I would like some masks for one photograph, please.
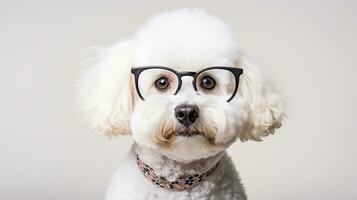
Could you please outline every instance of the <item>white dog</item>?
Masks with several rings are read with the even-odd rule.
[[[253,140],[260,141],[262,136],[274,133],[275,129],[280,127],[283,116],[283,102],[281,97],[265,79],[259,69],[252,66],[240,55],[231,31],[223,21],[207,14],[201,9],[185,9],[157,15],[141,28],[133,38],[119,43],[104,51],[98,62],[87,70],[80,82],[80,100],[88,114],[91,123],[101,133],[108,135],[131,134],[135,142],[129,154],[110,183],[105,200],[118,200],[163,199],[167,200],[192,199],[204,199],[217,200],[228,199],[245,200],[246,196],[238,174],[225,150],[238,138],[242,141]]]

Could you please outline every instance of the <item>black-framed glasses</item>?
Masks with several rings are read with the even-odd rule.
[[[179,91],[181,89],[183,76],[190,76],[193,78],[192,83],[194,90],[201,95],[211,95],[222,98],[228,102],[232,100],[236,94],[239,84],[239,76],[243,73],[243,69],[234,67],[214,66],[203,69],[197,72],[187,71],[179,72],[171,68],[163,66],[146,66],[144,67],[133,67],[130,71],[134,74],[135,80],[135,85],[138,95],[142,100],[151,95],[156,95],[169,94],[176,95]]]

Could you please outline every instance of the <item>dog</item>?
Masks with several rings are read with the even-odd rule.
[[[80,103],[88,116],[89,122],[100,133],[108,136],[130,134],[134,140],[133,146],[109,184],[105,200],[133,200],[148,199],[185,200],[189,199],[200,200],[243,200],[247,199],[243,185],[231,159],[225,150],[239,138],[243,142],[248,140],[261,141],[262,137],[271,134],[280,127],[285,115],[283,98],[267,79],[259,68],[252,65],[240,52],[231,30],[224,21],[208,14],[203,9],[181,9],[156,15],[140,28],[134,36],[102,51],[96,62],[86,69],[80,81]]]

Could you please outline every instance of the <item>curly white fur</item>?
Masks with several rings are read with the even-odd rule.
[[[253,66],[240,55],[232,33],[228,26],[220,19],[210,16],[200,9],[183,9],[157,15],[141,28],[133,38],[122,42],[102,51],[99,61],[86,71],[80,82],[80,101],[88,115],[91,123],[99,132],[108,135],[131,134],[135,141],[135,145],[113,179],[107,193],[106,200],[131,199],[246,199],[243,187],[230,159],[224,151],[239,137],[241,141],[252,140],[260,141],[263,136],[274,133],[275,129],[280,127],[283,116],[284,103],[280,96],[263,75],[258,68]],[[183,77],[183,85],[178,95],[152,96],[142,101],[138,96],[135,90],[130,68],[134,66],[147,66],[149,65],[169,66],[179,71],[195,71],[210,66],[235,66],[243,68],[238,92],[234,99],[228,103],[217,98],[208,98],[193,91],[190,77]],[[164,190],[153,185],[145,179],[135,166],[135,152],[158,173],[168,178],[173,178],[179,175],[201,172],[212,166],[217,162],[217,158],[221,159],[218,169],[205,181],[190,191],[173,192]],[[176,130],[181,126],[174,116],[173,111],[176,106],[184,103],[196,104],[200,110],[200,116],[196,123],[197,128],[204,134],[188,138],[172,135],[168,136],[164,129]]]

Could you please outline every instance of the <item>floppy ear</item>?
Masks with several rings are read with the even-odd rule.
[[[252,65],[244,58],[240,58],[238,65],[239,67],[243,68],[243,73],[240,78],[240,91],[242,95],[245,100],[245,109],[247,112],[247,119],[244,125],[242,133],[239,136],[241,141],[253,140],[257,141],[261,141],[261,137],[269,135],[274,133],[275,129],[279,128],[285,115],[284,112],[285,103],[282,97],[275,89],[268,80],[266,80],[264,76],[260,70]]]
[[[124,41],[105,50],[102,50],[99,60],[85,71],[79,83],[80,91],[79,99],[82,107],[89,119],[91,124],[101,133],[106,135],[129,134],[130,132],[130,118],[132,111],[133,102],[132,97],[131,74],[130,70],[132,62],[133,53],[132,42],[130,41]]]

